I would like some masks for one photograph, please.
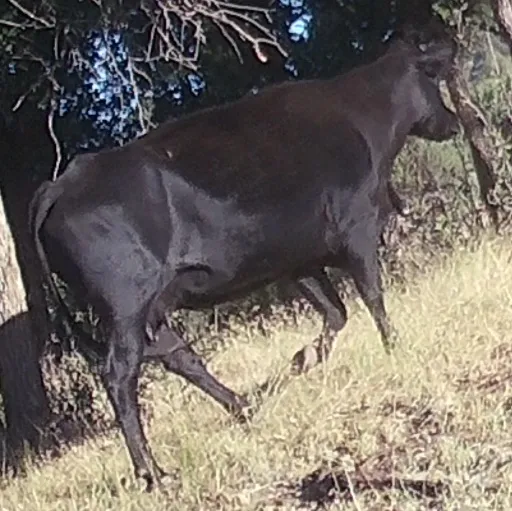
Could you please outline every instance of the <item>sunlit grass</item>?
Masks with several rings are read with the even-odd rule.
[[[138,510],[287,509],[314,508],[321,500],[334,509],[426,509],[430,503],[436,509],[512,509],[512,433],[512,266],[509,260],[512,244],[492,239],[473,252],[460,251],[440,267],[425,267],[425,273],[411,282],[404,293],[390,289],[386,296],[390,315],[401,334],[401,344],[392,357],[386,356],[371,318],[359,302],[349,304],[349,323],[338,339],[331,361],[305,376],[291,380],[280,394],[268,397],[248,428],[236,424],[209,398],[172,376],[151,385],[152,418],[148,433],[156,458],[168,471],[179,470],[178,480],[168,493],[145,494],[122,487],[121,478],[133,479],[124,443],[118,434],[74,447],[61,458],[29,469],[28,476],[6,483],[0,491],[0,510]],[[248,391],[283,370],[294,352],[319,333],[319,322],[303,318],[297,329],[276,324],[269,338],[256,335],[227,345],[209,365],[220,379],[238,391]],[[404,480],[425,481],[423,495],[417,494]],[[329,473],[340,476],[329,485]],[[306,478],[319,468],[322,474]],[[317,480],[325,476],[323,486]]]

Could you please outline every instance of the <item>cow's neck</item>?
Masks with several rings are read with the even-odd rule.
[[[392,75],[397,69],[388,69],[382,65],[380,79],[378,91],[372,90],[372,85],[368,85],[368,98],[377,98],[374,102],[370,99],[363,104],[354,104],[354,122],[365,137],[370,148],[374,167],[389,173],[396,157],[403,147],[412,128],[419,119],[414,107],[414,103],[411,91],[415,79],[413,70],[404,72],[398,84]],[[366,115],[360,115],[363,110]],[[389,73],[389,77],[385,76]]]

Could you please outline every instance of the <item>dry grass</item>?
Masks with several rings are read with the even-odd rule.
[[[236,424],[211,400],[172,376],[151,385],[153,415],[148,434],[158,460],[168,470],[179,469],[179,478],[169,493],[145,494],[124,489],[120,480],[132,472],[123,443],[118,434],[70,449],[64,456],[40,467],[30,467],[27,477],[6,483],[0,490],[0,510],[138,510],[291,509],[314,508],[370,510],[409,510],[432,509],[455,510],[512,509],[512,440],[510,424],[512,420],[512,265],[509,260],[512,244],[494,240],[485,242],[475,253],[461,252],[441,267],[427,269],[404,293],[387,292],[389,312],[402,335],[402,344],[393,357],[386,357],[368,313],[355,303],[349,306],[350,321],[340,337],[330,363],[290,382],[281,393],[268,398],[248,429]],[[248,391],[280,371],[296,350],[316,335],[320,324],[304,319],[296,330],[276,326],[270,338],[243,335],[215,357],[210,365],[218,376],[238,390]]]

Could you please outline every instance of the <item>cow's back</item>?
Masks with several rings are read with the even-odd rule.
[[[167,159],[170,171],[207,193],[218,198],[236,197],[239,202],[249,208],[285,201],[291,196],[299,196],[307,189],[315,189],[315,179],[321,187],[334,186],[357,188],[370,170],[368,143],[361,132],[356,129],[350,119],[341,117],[334,112],[332,103],[336,97],[329,81],[277,87],[273,90],[226,105],[202,111],[161,126],[151,134],[138,140],[137,144]]]

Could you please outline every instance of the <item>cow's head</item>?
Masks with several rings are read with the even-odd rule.
[[[409,29],[401,38],[410,47],[410,63],[415,69],[415,79],[411,91],[414,110],[418,119],[414,124],[410,134],[426,139],[440,141],[449,139],[458,133],[459,128],[456,115],[446,107],[443,101],[439,87],[441,82],[446,79],[453,65],[456,49],[454,41],[448,37],[438,37],[427,39],[424,32],[420,32]]]

